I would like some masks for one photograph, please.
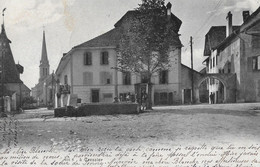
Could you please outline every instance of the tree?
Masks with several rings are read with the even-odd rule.
[[[173,24],[171,21],[171,16],[167,16],[167,9],[164,5],[164,0],[142,0],[142,2],[136,10],[133,13],[132,17],[128,17],[126,21],[127,26],[122,26],[122,34],[121,39],[118,46],[118,64],[117,69],[122,72],[127,71],[139,75],[143,74],[147,75],[148,93],[148,100],[147,109],[152,109],[152,86],[151,79],[154,74],[158,74],[162,70],[168,70],[171,65],[171,59],[168,53],[172,43],[174,39],[178,38],[178,34],[174,31]]]

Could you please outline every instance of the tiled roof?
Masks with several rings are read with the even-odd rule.
[[[178,17],[171,13],[171,20],[174,26],[174,29],[175,33],[178,33],[180,28],[182,24],[182,22]],[[136,11],[130,10],[132,11],[128,11],[118,22],[115,22],[117,23],[113,26],[117,27],[121,26],[122,23],[124,19],[136,16],[137,14],[138,16],[138,11]]]
[[[105,47],[112,46],[116,47],[118,44],[121,37],[122,32],[120,27],[123,22],[123,20],[137,14],[137,11],[129,11],[115,24],[115,28],[95,38],[76,46],[73,48],[84,47]],[[172,16],[171,16],[175,34],[174,35],[173,40],[171,41],[173,45],[180,47],[182,46],[181,42],[178,36],[178,32],[182,22],[179,18],[172,14]]]
[[[4,25],[2,25],[2,28],[0,36],[0,40],[4,42],[5,44],[5,46],[1,45],[0,48],[1,51],[4,51],[0,54],[4,53],[4,59],[0,58],[0,65],[1,63],[1,66],[3,61],[4,69],[4,82],[7,83],[22,83],[22,82],[19,77],[19,73],[16,66],[12,53],[10,46],[11,41],[7,38],[5,30]]]
[[[95,38],[81,44],[74,47],[74,48],[83,47],[100,47],[115,46],[117,45],[120,39],[121,34],[119,28],[115,28]]]
[[[216,49],[216,48],[220,43],[226,39],[226,26],[212,26],[209,31],[205,36],[205,41],[204,52],[204,56],[209,56],[210,54],[210,50],[215,49]],[[241,26],[233,26],[233,31],[239,28]]]

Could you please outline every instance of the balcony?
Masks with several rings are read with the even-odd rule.
[[[70,85],[66,84],[62,85],[61,84],[59,90],[60,94],[70,94]]]

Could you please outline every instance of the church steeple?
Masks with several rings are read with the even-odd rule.
[[[39,69],[40,67],[40,75],[39,82],[46,78],[49,74],[49,63],[47,53],[46,43],[45,36],[45,31],[43,31],[43,37],[42,46],[42,50],[40,64]]]

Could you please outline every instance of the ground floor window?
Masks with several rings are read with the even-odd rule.
[[[154,104],[157,105],[172,105],[174,102],[174,93],[172,92],[155,92],[154,95]]]

